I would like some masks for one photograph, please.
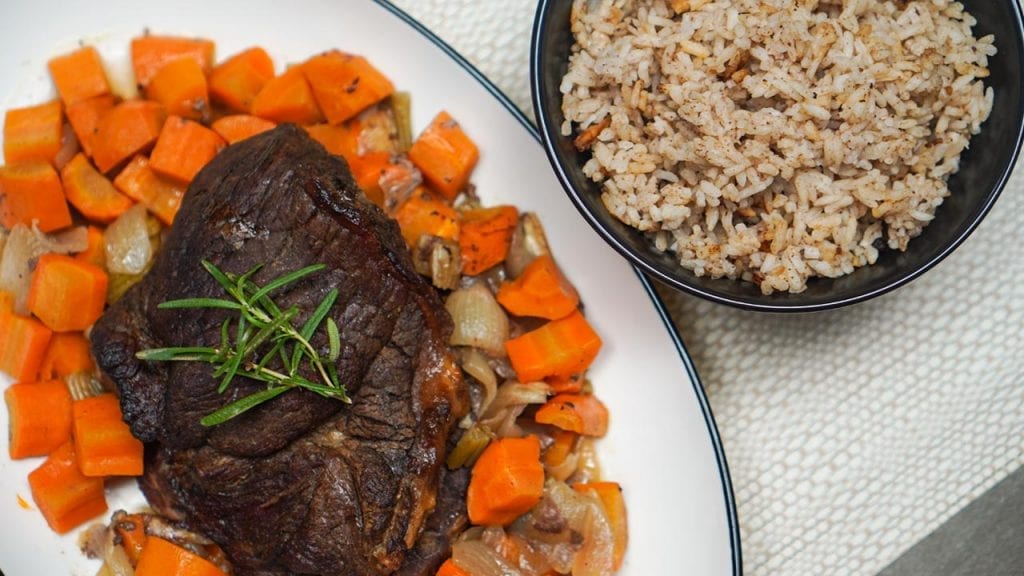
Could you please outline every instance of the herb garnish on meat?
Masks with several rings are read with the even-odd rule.
[[[202,418],[201,423],[205,426],[219,425],[293,388],[302,388],[327,397],[350,403],[345,387],[339,382],[334,363],[340,355],[340,339],[337,324],[327,315],[339,295],[337,289],[331,289],[299,330],[291,322],[301,311],[295,306],[282,310],[270,297],[270,293],[327,268],[322,264],[311,265],[279,277],[260,287],[250,279],[262,266],[257,266],[240,276],[222,271],[212,263],[204,260],[202,265],[233,299],[195,298],[166,301],[159,305],[159,309],[224,309],[238,312],[238,316],[226,318],[221,327],[221,342],[219,347],[174,347],[143,350],[136,354],[138,359],[150,361],[180,361],[207,362],[214,365],[213,377],[221,379],[218,392],[223,394],[237,375],[266,383],[266,389],[239,399]],[[310,344],[310,340],[321,324],[325,325],[328,338],[328,354],[325,358]],[[318,375],[320,381],[311,380],[299,373],[305,361]],[[276,360],[281,364],[280,370],[267,367]]]

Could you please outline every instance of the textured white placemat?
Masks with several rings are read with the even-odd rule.
[[[966,504],[1024,462],[1024,189],[1024,174],[1018,171],[990,216],[956,253],[916,282],[880,299],[847,309],[805,316],[776,316],[741,312],[662,290],[701,375],[723,438],[737,498],[746,575],[874,574]],[[528,0],[395,0],[399,5],[459,50],[531,116],[527,57],[535,2]]]

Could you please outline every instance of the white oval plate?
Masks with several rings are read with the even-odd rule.
[[[589,318],[606,343],[591,373],[597,392],[613,412],[610,434],[599,444],[606,477],[622,483],[629,511],[630,546],[621,574],[737,575],[741,572],[738,525],[724,455],[708,405],[688,355],[649,283],[608,247],[580,218],[553,175],[534,127],[505,97],[458,54],[402,12],[385,2],[306,0],[279,2],[249,0],[150,2],[136,0],[36,1],[0,7],[0,105],[4,109],[36,103],[55,96],[44,64],[48,58],[74,48],[81,41],[96,45],[111,66],[111,73],[130,82],[127,64],[128,39],[148,28],[154,32],[201,36],[216,40],[218,57],[225,57],[251,45],[263,45],[273,56],[279,68],[331,47],[366,55],[403,90],[412,91],[415,128],[420,129],[442,108],[450,111],[479,145],[483,155],[473,177],[481,196],[490,204],[511,203],[541,215],[558,260],[581,293]],[[41,460],[10,461],[5,448],[0,448],[0,566],[7,576],[38,574],[93,575],[98,565],[79,554],[75,533],[59,538],[48,529],[40,513],[19,504],[18,496],[31,503],[26,476]],[[107,488],[111,509],[140,506],[143,501],[133,482],[123,481]],[[7,410],[0,410],[0,431],[7,428]]]

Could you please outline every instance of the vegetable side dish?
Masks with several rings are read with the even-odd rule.
[[[455,119],[442,110],[418,136],[411,129],[409,97],[361,55],[327,51],[277,73],[269,54],[255,46],[218,63],[212,40],[146,34],[132,40],[131,57],[141,97],[122,98],[112,92],[98,52],[87,46],[48,62],[59,100],[6,112],[4,128],[5,165],[0,168],[0,368],[17,382],[6,390],[11,458],[42,458],[28,479],[36,506],[56,533],[67,533],[105,516],[107,479],[135,476],[153,509],[120,511],[82,532],[83,551],[104,561],[99,574],[152,576],[237,574],[610,575],[621,565],[628,540],[622,489],[601,479],[593,442],[607,432],[609,415],[585,376],[602,343],[582,312],[579,296],[554,259],[537,216],[509,205],[485,207],[470,181],[480,151]]]

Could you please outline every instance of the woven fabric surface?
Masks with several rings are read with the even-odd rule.
[[[746,575],[874,574],[964,506],[1024,462],[1024,259],[1018,254],[1024,243],[1024,174],[1018,171],[989,216],[961,248],[923,277],[889,295],[850,308],[803,316],[765,315],[729,309],[664,289],[660,290],[691,353],[706,390],[722,436],[732,476],[740,521]],[[528,54],[535,2],[528,0],[395,0],[397,4],[461,52],[531,117]]]

